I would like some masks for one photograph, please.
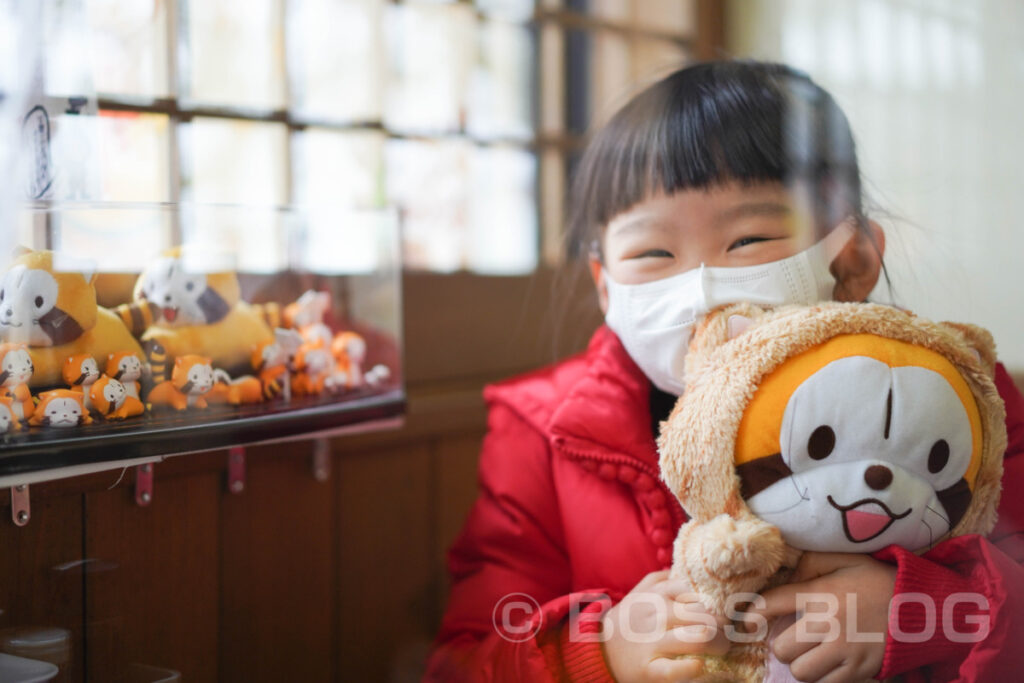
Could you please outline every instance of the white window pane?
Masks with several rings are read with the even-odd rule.
[[[296,221],[295,215],[274,207],[252,207],[196,205],[189,204],[180,207],[180,218],[184,245],[197,261],[209,266],[211,271],[228,269],[252,273],[277,273],[288,269],[288,241],[289,229]]]
[[[386,161],[388,198],[398,209],[402,221],[403,255],[407,267],[449,272],[465,267],[465,252],[467,228],[467,194],[470,188],[469,169],[473,147],[469,143],[459,140],[432,142],[393,140],[387,144]]]
[[[385,134],[374,131],[359,131],[341,132],[327,129],[309,128],[296,135],[294,172],[297,203],[305,205],[329,205],[361,208],[378,207],[384,205],[382,169]]]
[[[342,211],[329,207],[312,207],[303,212],[307,227],[301,236],[299,271],[337,275],[342,274],[373,274],[390,263],[389,249],[393,248],[391,243],[397,217],[394,211],[385,210],[365,211]]]
[[[169,159],[169,121],[167,116],[132,112],[119,112],[103,111],[95,120],[99,128],[100,148],[100,162],[103,199],[109,201],[142,202],[165,202],[170,200]]]
[[[188,50],[183,65],[188,76],[187,97],[197,101],[220,104],[269,108],[278,108],[284,106],[284,55],[281,0],[248,0],[243,3],[232,0],[192,0],[187,7]]]
[[[499,21],[481,23],[478,36],[479,60],[474,70],[470,92],[469,117],[467,127],[469,134],[483,138],[504,138],[527,139],[533,135],[533,68],[534,44],[530,31],[524,27]]]
[[[150,0],[85,0],[91,36],[93,76],[96,90],[100,92],[155,97],[162,97],[170,94],[168,79],[168,48],[167,3]]]
[[[279,206],[287,203],[286,178],[288,141],[286,128],[283,124],[245,121],[204,117],[196,117],[191,124],[183,125],[183,137],[190,162],[186,164],[183,193],[185,199],[201,203],[220,203]]]
[[[536,268],[538,257],[538,231],[535,193],[536,183],[536,156],[526,151],[493,147],[478,148],[473,156],[471,169],[472,189],[470,196],[470,230],[467,248],[468,268],[477,272],[492,274],[521,274],[531,272]]]
[[[534,12],[535,0],[476,0],[476,6],[483,12],[514,21],[527,21],[531,19]]]
[[[53,229],[53,246],[55,250],[93,263],[99,272],[137,272],[141,263],[170,246],[173,214],[165,207],[146,207],[138,206],[111,209],[93,208],[80,210],[66,209],[52,213]]]
[[[388,7],[386,29],[390,69],[390,79],[387,92],[384,121],[389,129],[405,132],[426,133],[459,131],[464,115],[466,90],[474,54],[475,17],[471,6],[459,4],[446,5],[417,3],[406,3]]]
[[[630,2],[622,0],[589,0],[588,7],[590,13],[601,19],[618,23],[627,24],[630,17]]]
[[[292,103],[298,115],[318,120],[347,121],[380,120],[385,56],[382,41],[383,0],[299,0],[289,5],[289,56],[291,68]]]

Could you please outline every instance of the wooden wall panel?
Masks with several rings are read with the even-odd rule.
[[[87,674],[90,681],[124,681],[132,662],[180,671],[185,682],[218,681],[218,657],[219,501],[223,488],[217,472],[161,480],[159,465],[155,471],[154,500],[147,508],[135,505],[131,486],[86,494],[86,555],[97,560],[100,570],[86,574],[86,601]]]
[[[257,682],[289,680],[304,681],[332,681],[334,662],[335,587],[334,558],[337,538],[334,505],[337,486],[333,481],[319,482],[313,476],[311,466],[311,441],[272,447],[251,448],[247,451],[246,488],[241,494],[224,494],[221,499],[221,681]]]
[[[412,680],[417,673],[437,619],[433,565],[435,546],[432,501],[433,477],[430,448],[424,444],[410,444],[386,450],[341,454],[337,477],[340,551],[338,568],[340,620],[338,629],[339,679],[357,681]]]
[[[10,505],[0,507],[0,629],[47,628],[54,627],[68,630],[70,637],[70,658],[57,681],[81,681],[83,677],[83,596],[82,497],[78,494],[49,499],[31,499],[31,520],[26,527],[17,527],[11,520]]]

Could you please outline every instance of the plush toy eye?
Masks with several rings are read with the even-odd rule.
[[[41,308],[43,305],[44,301],[43,297],[39,296],[35,297],[34,302],[37,308]]]
[[[808,455],[814,460],[822,460],[832,453],[835,445],[835,434],[832,428],[826,425],[821,425],[813,431],[808,441]]]
[[[943,439],[939,439],[932,447],[929,455],[928,464],[929,473],[939,473],[948,463],[950,456],[950,449],[948,443]]]
[[[193,282],[187,282],[185,286],[186,290],[189,291],[193,291],[193,290],[195,286]]]
[[[2,289],[0,289],[0,301],[3,301],[4,297],[4,290]]]

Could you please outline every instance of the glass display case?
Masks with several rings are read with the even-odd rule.
[[[7,426],[0,440],[0,482],[30,482],[35,476],[50,478],[54,469],[112,466],[128,460],[313,434],[398,415],[403,409],[397,220],[393,212],[185,204],[40,202],[23,204],[15,214],[16,247],[3,265],[0,283],[0,395],[0,424]]]

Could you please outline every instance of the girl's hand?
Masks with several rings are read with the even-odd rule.
[[[690,654],[723,655],[729,650],[729,642],[721,628],[730,622],[723,617],[717,618],[706,611],[687,581],[668,578],[669,570],[650,573],[637,584],[623,600],[606,612],[602,619],[605,659],[612,674],[618,683],[688,681],[700,675],[704,664],[698,659],[677,659],[678,655]]]
[[[767,618],[799,613],[797,621],[774,639],[772,649],[778,659],[789,665],[792,674],[798,681],[821,681],[833,683],[871,679],[881,669],[888,623],[889,605],[894,593],[896,568],[865,555],[855,554],[805,552],[789,584],[764,592],[764,606],[748,609],[747,624],[757,613]]]

